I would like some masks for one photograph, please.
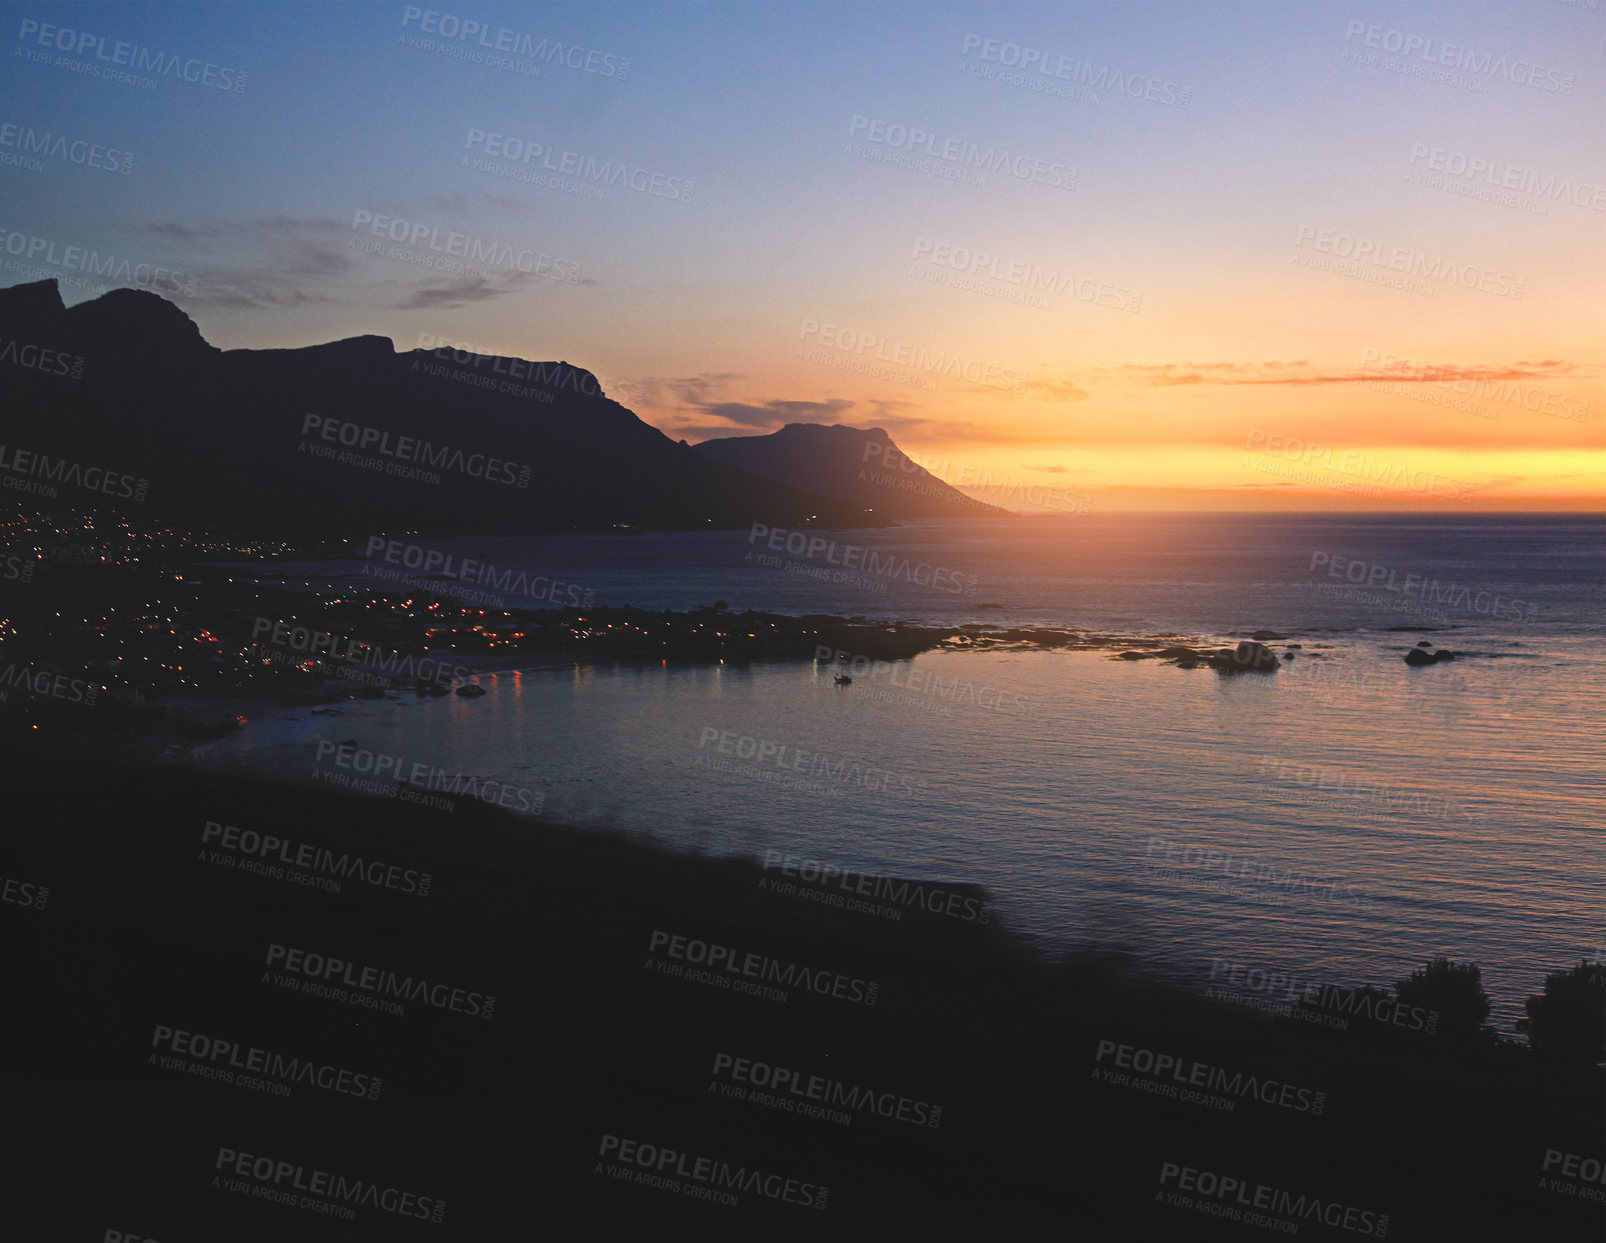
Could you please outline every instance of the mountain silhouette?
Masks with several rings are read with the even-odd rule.
[[[117,289],[68,309],[54,279],[0,289],[0,441],[7,499],[40,509],[105,507],[187,523],[262,534],[328,534],[396,528],[437,533],[739,528],[758,521],[774,527],[887,525],[887,518],[841,499],[783,486],[699,453],[671,439],[604,394],[592,373],[568,364],[427,350],[398,353],[388,337],[364,336],[295,349],[218,350],[179,307],[149,290]],[[113,477],[146,480],[141,501],[119,489],[82,486]],[[16,489],[19,477],[56,488],[56,496]]]
[[[1007,511],[967,496],[924,469],[902,452],[883,428],[861,429],[840,425],[792,423],[769,435],[722,438],[699,443],[694,449],[708,459],[744,469],[775,483],[847,501],[891,518],[1004,516]]]

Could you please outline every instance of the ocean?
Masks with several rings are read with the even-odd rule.
[[[513,608],[586,601],[676,611],[724,601],[730,608],[962,626],[1062,627],[1223,643],[1264,628],[1300,645],[1275,675],[1225,676],[1091,651],[942,651],[858,670],[851,685],[837,685],[828,661],[730,665],[618,664],[509,671],[485,679],[487,697],[351,701],[334,716],[297,709],[258,711],[238,735],[198,750],[192,762],[314,780],[353,780],[380,755],[494,782],[504,804],[564,822],[643,834],[683,850],[777,858],[880,876],[986,885],[1001,923],[1046,949],[1107,948],[1201,988],[1274,976],[1297,984],[1389,985],[1437,954],[1478,963],[1504,1034],[1548,973],[1603,954],[1606,644],[1606,520],[1589,516],[1094,515],[1074,518],[919,522],[881,531],[705,533],[424,540],[392,533],[366,558],[236,568],[238,577],[320,591],[384,587],[431,555],[474,559],[477,587]],[[1410,669],[1402,655],[1422,638],[1464,654],[1457,661]],[[326,744],[351,740],[341,764]]]

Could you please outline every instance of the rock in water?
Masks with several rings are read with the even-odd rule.
[[[1273,672],[1279,667],[1276,655],[1262,643],[1250,641],[1241,641],[1234,650],[1223,649],[1210,655],[1209,660],[1211,667],[1222,673],[1257,672]]]

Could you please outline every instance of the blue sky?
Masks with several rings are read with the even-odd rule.
[[[1602,410],[1598,345],[1606,197],[1560,200],[1535,186],[1606,184],[1606,9],[1550,0],[1523,4],[66,4],[6,6],[0,123],[134,155],[127,175],[52,157],[0,166],[6,235],[84,246],[185,273],[196,289],[174,299],[224,348],[292,346],[374,331],[408,348],[431,336],[591,367],[650,421],[689,437],[767,429],[800,412],[887,425],[913,446],[988,458],[1020,443],[1093,461],[1108,487],[1233,487],[1220,466],[1167,466],[1172,447],[1226,449],[1253,418],[1456,458],[1457,468],[1566,494],[1560,453],[1600,485],[1598,421],[1461,417],[1316,378],[1354,371],[1366,353],[1498,371],[1549,363],[1531,382]],[[1029,375],[1027,392],[951,383],[937,390],[799,357],[815,323]],[[1520,282],[1521,299],[1440,282],[1425,295],[1303,266],[1327,231]],[[885,161],[908,153],[869,136],[911,129],[1076,175],[1070,188],[992,170],[982,186]],[[237,92],[160,75],[153,90],[74,70],[41,35],[47,24],[104,53],[119,40],[245,86]],[[546,276],[503,264],[470,278],[409,262],[371,229],[384,216],[438,239],[455,232],[534,257]],[[666,194],[614,184],[559,188],[518,180],[542,165],[506,160],[507,138],[612,169]],[[1048,308],[1021,304],[1008,265],[1142,295],[1138,311],[1061,293]],[[1207,369],[1188,385],[1155,382],[1156,368],[1306,364],[1297,384],[1226,391]],[[564,52],[592,70],[509,52],[506,68],[413,45],[419,39],[484,57],[495,49],[440,33],[477,21],[494,41]],[[1430,166],[1472,159],[1529,186],[1524,207],[1469,196],[1477,182]],[[1102,77],[1104,88],[1028,71],[1033,86],[998,80],[1017,47]],[[999,257],[991,278],[929,259],[933,249]],[[1458,81],[1436,80],[1432,55],[1473,65]],[[63,288],[69,303],[97,292],[87,284]]]

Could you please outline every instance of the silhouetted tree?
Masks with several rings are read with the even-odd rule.
[[[1528,1017],[1517,1022],[1516,1028],[1528,1034],[1530,1048],[1538,1056],[1572,1062],[1595,1063],[1606,1059],[1606,964],[1581,961],[1577,967],[1547,975],[1543,995],[1528,997],[1525,1004]]]
[[[1468,1041],[1493,1035],[1492,1030],[1485,1031],[1483,1024],[1491,1009],[1490,999],[1481,986],[1480,970],[1475,963],[1459,964],[1441,956],[1395,984],[1398,1001],[1405,1006],[1419,1006],[1439,1012],[1437,1031],[1440,1036],[1450,1041]]]

